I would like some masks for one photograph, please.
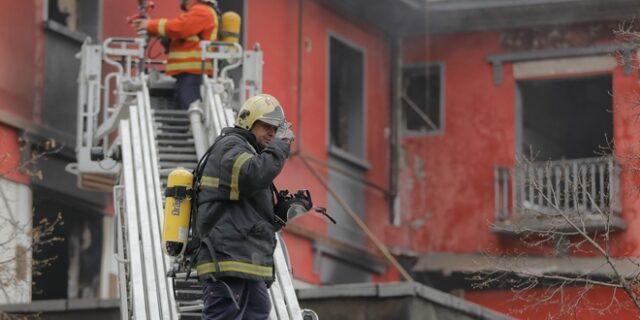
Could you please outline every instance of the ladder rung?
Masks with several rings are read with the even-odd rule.
[[[163,153],[191,153],[195,154],[196,152],[195,147],[178,147],[168,146],[158,147],[158,152],[162,154]]]
[[[202,291],[198,290],[190,290],[178,289],[180,290],[175,290],[175,295],[177,300],[196,300],[202,298]]]
[[[182,132],[188,132],[191,128],[187,125],[177,125],[165,124],[161,124],[156,127],[156,130],[161,131],[168,131],[173,132],[177,131]]]
[[[176,145],[185,146],[194,146],[194,141],[192,140],[186,140],[162,139],[155,140],[159,146],[178,146]]]
[[[178,167],[182,167],[188,169],[193,169],[195,168],[197,164],[193,162],[175,162],[161,161],[159,164],[161,168],[160,169],[162,170],[167,169],[170,171]]]
[[[188,117],[188,114],[186,110],[181,110],[161,109],[154,109],[153,112],[155,116],[182,117]]]
[[[188,133],[184,133],[166,132],[160,132],[155,135],[159,139],[188,139],[192,138],[192,134]]]
[[[201,318],[201,314],[199,313],[181,313],[180,316],[180,320],[200,320]]]
[[[168,154],[161,153],[158,157],[160,161],[168,160],[171,161],[194,161],[194,162],[198,160],[196,155],[194,154],[196,153],[188,154]]]
[[[155,123],[177,124],[183,124],[188,125],[190,120],[186,117],[166,117],[162,116],[164,117],[156,117],[154,120]]]

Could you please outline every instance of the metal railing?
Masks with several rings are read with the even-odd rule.
[[[501,221],[516,217],[518,215],[533,214],[556,215],[560,214],[577,215],[619,215],[621,210],[619,198],[620,174],[620,167],[612,155],[604,157],[538,162],[525,162],[514,168],[496,167],[495,172],[495,193],[496,215],[497,220]]]

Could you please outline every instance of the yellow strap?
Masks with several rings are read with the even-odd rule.
[[[206,176],[202,176],[201,181],[200,179],[201,186],[213,188],[218,188],[219,186],[219,178],[217,177]]]
[[[235,261],[223,261],[218,263],[220,272],[237,272],[267,278],[272,276],[273,272],[272,267],[263,266],[247,263]],[[197,266],[197,275],[203,275],[209,273],[213,273],[217,272],[216,267],[214,262],[209,262]]]
[[[203,63],[199,62],[185,62],[183,63],[170,63],[166,66],[165,71],[178,71],[194,69],[200,69]],[[212,69],[212,64],[208,61],[205,65],[206,70],[207,69]]]
[[[196,51],[191,51],[189,52],[170,52],[168,56],[171,59],[176,59],[195,58],[201,58],[201,54],[199,51],[195,52]]]
[[[194,36],[191,36],[185,39],[187,41],[199,42],[200,40],[200,38],[196,35],[192,35]]]
[[[160,19],[158,27],[158,34],[163,37],[166,35],[166,25],[167,19]]]
[[[251,154],[245,152],[240,154],[236,159],[232,168],[231,183],[230,200],[239,200],[239,176],[241,168],[246,161],[251,158]]]

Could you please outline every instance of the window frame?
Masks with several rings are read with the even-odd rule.
[[[326,92],[326,117],[327,121],[326,126],[326,138],[325,136],[326,145],[329,155],[347,162],[365,171],[369,169],[370,165],[367,159],[367,109],[367,49],[346,37],[331,29],[327,34],[326,39]],[[331,103],[331,46],[332,40],[338,41],[342,44],[358,52],[362,55],[362,72],[361,76],[362,82],[361,100],[362,120],[361,118],[362,155],[357,154],[352,152],[346,151],[338,147],[332,142],[331,123],[332,108]]]
[[[96,39],[92,39],[92,36],[80,30],[72,30],[63,24],[49,18],[49,8],[51,0],[43,0],[42,10],[42,16],[44,29],[47,31],[53,32],[66,38],[82,44],[88,38],[99,42],[102,36],[103,23],[103,0],[95,0],[97,21],[95,21],[96,25],[96,33],[95,35]],[[85,2],[88,0],[78,0],[78,2]]]
[[[402,98],[402,92],[400,92],[401,106],[400,108],[401,128],[402,137],[419,137],[443,135],[445,132],[445,114],[446,110],[445,105],[445,63],[441,61],[428,61],[430,62],[425,62],[406,64],[402,66],[402,70],[401,81],[404,82],[405,72],[418,69],[429,69],[435,67],[438,69],[440,86],[439,93],[440,98],[439,101],[439,119],[438,117],[439,125],[437,129],[424,131],[411,130],[407,128],[405,115]],[[405,89],[401,85],[401,90]]]

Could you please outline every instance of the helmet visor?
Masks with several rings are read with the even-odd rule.
[[[278,105],[275,109],[270,112],[266,113],[257,119],[261,121],[277,127],[281,125],[284,120],[284,113],[281,107]]]

